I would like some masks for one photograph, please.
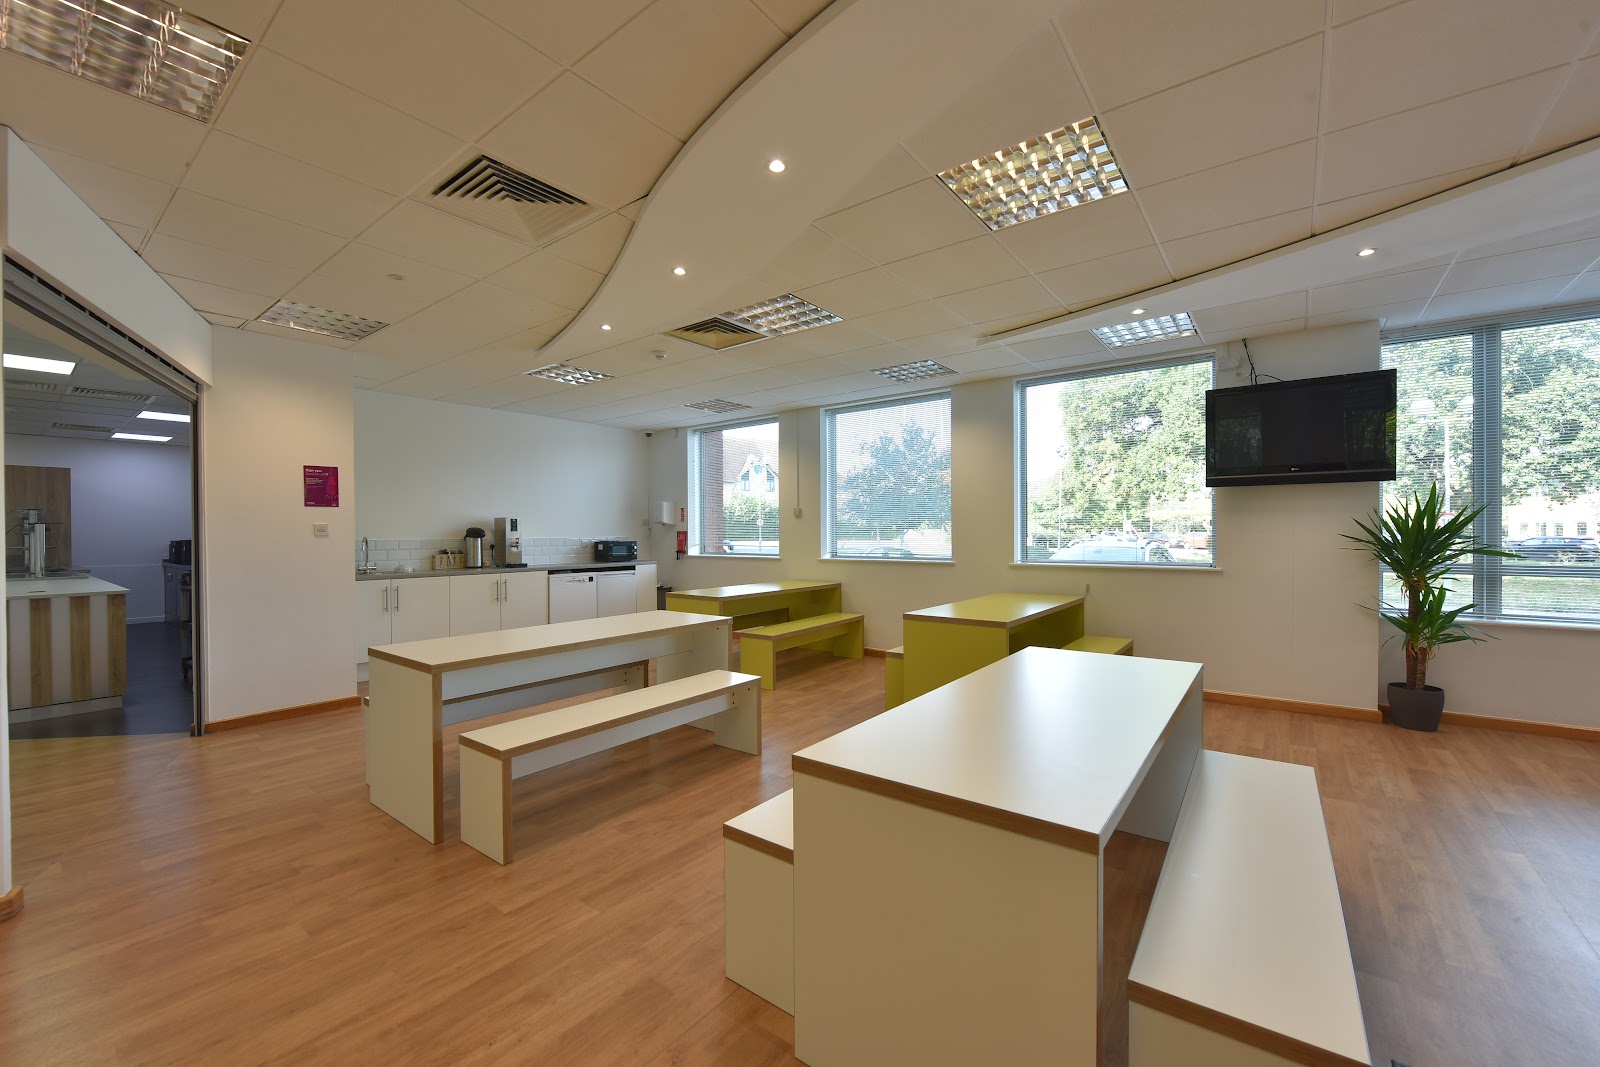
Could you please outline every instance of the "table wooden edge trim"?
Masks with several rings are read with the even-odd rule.
[[[509,761],[519,756],[621,726],[702,701],[729,694],[742,686],[752,684],[760,679],[751,679],[699,692],[661,704],[655,704],[628,715],[604,720],[551,737],[509,748],[498,748],[477,740],[465,732],[458,737],[458,744],[496,758]],[[647,687],[643,692],[659,687]]]
[[[919,609],[904,613],[903,619],[916,619],[920,621],[1012,628],[1038,619],[1048,615],[1082,605],[1084,601],[1083,597],[1066,597],[1064,603],[1053,605],[1030,614],[1007,620],[983,620],[968,618],[924,615],[920,613],[931,609]]]
[[[1221,1035],[1308,1067],[1371,1067],[1366,1061],[1353,1059],[1340,1054],[1240,1019],[1220,1011],[1145,985],[1130,978],[1127,982],[1127,993],[1130,1001]]]
[[[16,917],[23,909],[24,903],[24,894],[22,885],[18,884],[5,894],[0,896],[0,923]]]
[[[728,840],[773,857],[786,863],[793,864],[794,860],[793,848],[787,848],[781,845],[725,823],[723,829],[723,837]]]
[[[489,656],[476,657],[452,661],[446,665],[429,664],[384,650],[382,646],[369,647],[368,656],[435,675],[529,658],[613,644],[729,624],[731,619],[725,616],[715,616],[699,622],[670,627],[631,632],[624,634]]]
[[[552,678],[481,692],[476,692],[456,697],[441,699],[441,705],[447,707],[453,705],[530,689],[535,689],[559,682],[628,670],[633,668],[648,669],[649,660],[641,660]],[[531,703],[530,708],[539,705]]]
[[[1003,810],[939,792],[884,779],[858,771],[796,755],[791,758],[793,771],[904,802],[1031,838],[1093,854],[1101,852],[1101,838],[1094,833]]]

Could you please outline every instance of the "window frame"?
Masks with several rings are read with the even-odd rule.
[[[706,552],[701,550],[705,540],[699,535],[704,526],[703,505],[704,495],[700,488],[701,472],[701,438],[703,434],[723,432],[772,424],[778,431],[777,451],[781,461],[783,438],[782,421],[776,413],[731,422],[692,427],[689,436],[688,473],[688,556],[697,559],[782,559],[782,533],[781,474],[775,492],[778,497],[778,523],[777,551],[770,553],[741,551],[719,552]]]
[[[1217,497],[1215,489],[1210,489],[1210,515],[1208,537],[1211,554],[1210,562],[1157,562],[1143,561],[1031,559],[1027,557],[1028,520],[1026,395],[1029,388],[1131,372],[1207,362],[1211,369],[1211,389],[1217,388],[1218,352],[1215,347],[1207,347],[1154,354],[1148,357],[1111,364],[1101,364],[1013,380],[1013,565],[1071,568],[1116,568],[1190,572],[1215,572],[1221,570],[1217,546]],[[1201,484],[1204,488],[1204,439],[1200,442]],[[1202,434],[1204,430],[1204,398],[1202,394]]]
[[[954,562],[954,493],[953,470],[954,438],[954,398],[951,388],[934,390],[821,408],[821,433],[821,485],[820,513],[821,517],[821,559],[831,561],[882,563],[922,563],[949,564]],[[837,415],[922,403],[942,399],[950,405],[950,429],[952,460],[952,477],[950,487],[951,550],[949,556],[923,556],[907,559],[884,558],[856,555],[840,555],[836,553],[834,502],[835,473],[834,454],[834,421]]]
[[[1537,529],[1512,538],[1500,532],[1505,530],[1502,479],[1504,431],[1503,336],[1507,331],[1600,318],[1600,305],[1584,304],[1533,314],[1485,316],[1382,331],[1379,337],[1381,366],[1384,361],[1383,350],[1390,345],[1457,337],[1470,337],[1473,410],[1471,434],[1472,496],[1485,507],[1474,523],[1473,536],[1481,542],[1502,549],[1507,541],[1547,535],[1548,523],[1537,523]],[[1557,564],[1475,555],[1452,570],[1451,577],[1469,579],[1456,585],[1457,590],[1470,589],[1467,599],[1475,606],[1462,617],[1476,622],[1555,626],[1600,630],[1600,619],[1530,612],[1505,613],[1504,586],[1507,577],[1578,578],[1600,582],[1600,567],[1577,564]],[[1381,508],[1391,506],[1386,490],[1380,494]],[[1380,568],[1380,602],[1385,571]]]

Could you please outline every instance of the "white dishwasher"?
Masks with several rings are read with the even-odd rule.
[[[599,572],[597,580],[598,592],[598,616],[605,617],[635,613],[637,609],[637,582],[633,568],[619,569]]]
[[[549,622],[553,623],[596,618],[598,614],[598,585],[595,572],[553,573],[549,575]]]

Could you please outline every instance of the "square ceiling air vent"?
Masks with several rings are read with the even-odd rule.
[[[689,341],[702,347],[714,350],[721,350],[763,339],[767,335],[745,326],[716,316],[672,330],[666,331],[667,335]]]
[[[707,412],[722,414],[743,410],[752,410],[750,405],[722,399],[714,399],[687,404],[684,406]]]
[[[1125,192],[1128,186],[1097,122],[1093,116],[942,172],[938,176],[989,229],[996,230]]]
[[[57,383],[32,381],[8,377],[5,381],[5,392],[25,392],[45,394],[55,394],[61,391]]]
[[[64,71],[203,122],[210,121],[223,92],[249,46],[249,41],[159,0],[0,0],[0,48],[50,65]]]
[[[291,329],[300,330],[352,341],[359,341],[385,328],[389,323],[285,300],[281,300],[260,316],[258,321]]]
[[[50,426],[54,429],[68,431],[90,433],[100,433],[109,434],[116,428],[111,427],[61,422],[53,422]]]
[[[148,404],[156,398],[153,394],[130,392],[83,386],[72,386],[68,391],[68,395],[75,398],[89,399],[141,405]]]
[[[897,382],[912,382],[956,374],[956,371],[933,360],[925,359],[872,370],[873,373]]]
[[[577,196],[489,156],[479,155],[452,169],[434,185],[432,195],[416,197],[421,202],[527,243],[544,245],[604,211]]]

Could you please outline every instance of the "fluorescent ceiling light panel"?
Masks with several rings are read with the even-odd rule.
[[[161,436],[119,432],[112,434],[112,439],[162,443],[170,442],[173,438],[169,436]]]
[[[1153,343],[1183,337],[1194,336],[1198,333],[1188,312],[1180,312],[1170,315],[1164,315],[1124,324],[1095,328],[1093,332],[1101,342],[1109,348],[1118,348],[1126,346]]]
[[[247,40],[158,0],[0,0],[0,47],[203,122],[210,120],[223,92],[250,44]]]
[[[1129,188],[1094,116],[943,172],[938,177],[993,231],[1124,192]]]
[[[527,376],[536,377],[572,385],[583,385],[610,379],[616,376],[611,374],[579,368],[559,363],[555,363],[524,372]]]
[[[352,341],[359,341],[385,328],[389,323],[284,300],[279,301],[260,316],[258,321],[284,327]]]
[[[136,417],[149,420],[182,423],[191,423],[191,415],[185,414],[151,411],[147,410],[139,413]]]
[[[956,374],[954,370],[929,359],[924,359],[898,365],[874,369],[873,373],[897,382],[912,382]]]
[[[72,361],[5,353],[2,362],[5,369],[21,370],[63,375],[70,375],[77,364]]]
[[[840,317],[792,294],[785,294],[723,314],[719,317],[770,335],[788,335],[812,328],[844,321]]]
[[[687,404],[686,407],[708,412],[722,414],[742,410],[750,410],[752,406],[736,402],[720,399],[715,399]]]

